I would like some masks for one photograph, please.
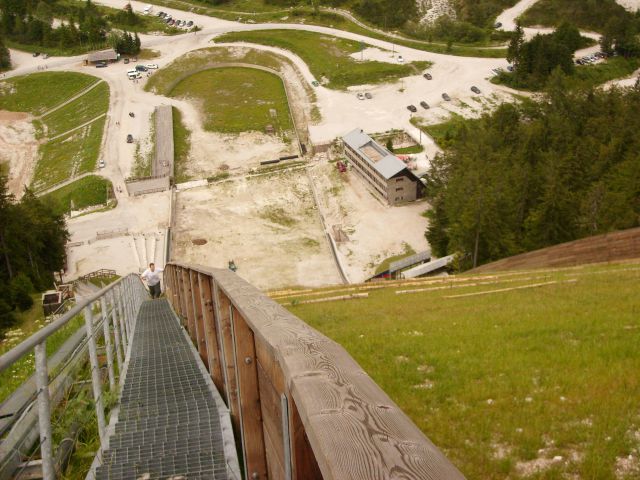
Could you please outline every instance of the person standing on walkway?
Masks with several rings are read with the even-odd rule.
[[[161,294],[161,290],[160,279],[159,273],[164,271],[160,268],[156,269],[154,263],[150,263],[148,268],[142,273],[141,278],[146,281],[152,298],[159,298]]]

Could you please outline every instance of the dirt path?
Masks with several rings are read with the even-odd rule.
[[[540,0],[521,0],[510,8],[503,11],[496,19],[496,23],[500,23],[503,25],[499,28],[506,31],[512,31],[516,29],[516,19]]]
[[[32,123],[33,118],[28,113],[0,111],[0,163],[9,163],[8,191],[19,199],[23,195],[25,186],[30,184],[37,159],[37,152],[39,143],[35,138],[35,130]]]

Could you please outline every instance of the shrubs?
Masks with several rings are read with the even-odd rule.
[[[34,288],[30,279],[24,273],[20,273],[11,280],[10,289],[12,301],[15,306],[22,311],[29,309],[33,304],[33,300],[30,295]]]

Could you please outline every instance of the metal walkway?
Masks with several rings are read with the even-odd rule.
[[[225,456],[225,445],[219,405],[213,385],[205,375],[200,359],[185,335],[167,301],[163,299],[143,302],[139,312],[131,345],[130,358],[126,371],[115,430],[110,437],[108,447],[103,453],[102,465],[96,469],[96,479],[126,479],[183,477],[189,479],[208,479],[225,480],[229,478]]]

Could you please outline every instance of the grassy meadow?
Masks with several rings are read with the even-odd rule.
[[[70,209],[71,203],[73,200],[74,209],[77,210],[92,206],[105,204],[108,200],[107,191],[113,188],[110,181],[102,177],[95,175],[90,175],[58,189],[41,197],[46,202],[52,202],[54,210],[58,213],[67,213]]]
[[[106,82],[102,82],[82,96],[50,114],[43,117],[43,121],[47,127],[47,132],[49,137],[53,137],[64,133],[97,117],[98,116],[107,112],[109,104],[109,87]]]
[[[327,88],[342,89],[355,85],[384,83],[403,77],[418,74],[429,66],[429,62],[415,62],[404,64],[398,64],[374,61],[360,62],[348,56],[361,50],[362,46],[360,42],[306,31],[278,30],[261,30],[244,32],[232,32],[216,37],[216,42],[248,42],[280,48],[290,51],[299,56],[307,65],[318,81],[327,78]]]
[[[169,94],[173,97],[191,99],[199,106],[204,116],[203,126],[206,130],[227,133],[237,133],[245,131],[264,131],[266,124],[272,124],[278,133],[293,131],[293,126],[283,83],[279,77],[268,72],[249,68],[233,67],[212,69],[196,73],[182,80]],[[269,109],[276,109],[277,119],[271,118]]]
[[[35,168],[32,185],[36,190],[46,188],[69,178],[95,169],[99,153],[105,120],[105,116],[94,122],[40,146],[38,153],[39,158]]]
[[[640,475],[640,353],[640,267],[638,263],[503,275],[472,277],[466,283],[450,278],[370,291],[367,299],[301,305],[313,292],[279,298],[291,312],[344,346],[356,360],[469,479],[632,479]],[[495,292],[490,291],[557,281],[544,286]],[[396,290],[425,288],[427,291],[396,295]],[[489,292],[483,295],[454,297],[472,292]],[[626,464],[629,455],[635,455],[635,466]]]
[[[45,72],[12,78],[0,81],[0,109],[18,112],[26,112],[36,115],[40,115],[54,107],[61,104],[99,80],[98,78],[88,75],[69,72]]]

